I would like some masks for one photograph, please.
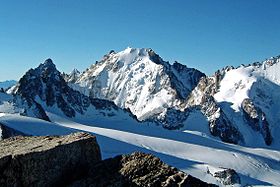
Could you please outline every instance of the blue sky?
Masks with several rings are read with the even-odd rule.
[[[279,11],[280,1],[276,0],[157,0],[143,0],[139,1],[133,0],[51,0],[24,0],[2,0],[0,4],[0,81],[8,79],[18,79],[30,68],[35,67],[47,58],[52,58],[60,71],[70,72],[75,67],[82,71],[112,49],[119,51],[129,47],[152,48],[166,60],[172,62],[176,60],[190,67],[194,67],[208,74],[212,74],[216,70],[227,65],[233,65],[246,64],[280,54],[280,16]]]

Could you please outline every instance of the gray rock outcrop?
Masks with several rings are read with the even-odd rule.
[[[264,139],[266,144],[269,145],[272,143],[272,137],[270,132],[269,123],[267,122],[265,113],[258,107],[256,107],[251,99],[244,99],[242,103],[242,108],[244,121],[248,122],[247,123],[253,130],[258,131],[261,133]]]
[[[0,186],[64,186],[68,184],[68,182],[75,180],[79,178],[86,173],[88,168],[89,168],[101,160],[101,156],[98,144],[97,143],[95,137],[84,133],[78,133],[65,136],[61,136],[57,137],[53,136],[29,137],[18,136],[0,141],[1,152],[0,153]]]
[[[224,169],[226,170],[219,171],[214,173],[214,177],[218,178],[224,185],[229,185],[240,184],[241,182],[239,175],[237,174],[235,170],[231,169]]]
[[[204,78],[206,77],[201,78],[197,86],[192,92],[187,100],[185,108],[196,107],[200,108],[201,111],[204,116],[207,117],[209,124],[209,130],[213,136],[218,136],[221,140],[226,142],[231,143],[237,144],[244,141],[244,139],[242,135],[238,129],[228,118],[222,109],[215,100],[213,96],[216,92],[218,88],[217,87],[219,81],[222,75],[216,73],[214,78]]]

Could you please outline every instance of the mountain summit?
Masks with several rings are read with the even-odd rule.
[[[80,86],[79,90],[93,98],[99,98],[111,100],[120,107],[129,109],[141,120],[155,118],[159,119],[164,117],[168,108],[173,107],[180,103],[180,100],[186,99],[188,95],[197,84],[200,78],[206,75],[195,69],[187,67],[178,63],[172,65],[165,61],[151,49],[141,48],[128,48],[118,53],[112,51],[108,54],[104,56],[102,60],[93,65],[84,72],[83,72],[75,83]]]

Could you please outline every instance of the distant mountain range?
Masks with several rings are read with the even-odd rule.
[[[279,56],[262,62],[236,68],[232,67],[226,67],[218,71],[212,76],[207,77],[206,75],[199,71],[176,62],[172,65],[162,59],[151,49],[138,49],[129,48],[118,53],[112,51],[103,57],[103,59],[90,67],[82,73],[74,71],[65,79],[72,88],[92,98],[99,98],[113,101],[117,106],[128,109],[142,121],[153,121],[168,129],[193,128],[188,125],[188,118],[197,112],[202,114],[203,118],[198,119],[197,123],[203,123],[198,120],[204,120],[208,121],[209,126],[204,128],[210,130],[212,135],[220,137],[223,141],[248,145],[263,144],[260,142],[270,145],[273,141],[273,137],[277,137],[280,131],[277,124],[279,120],[279,115],[275,113],[275,108],[279,107],[280,97],[276,94],[279,87],[280,79],[279,74],[280,70],[279,61]]]
[[[0,82],[0,90],[1,88],[5,89],[9,88],[13,86],[18,82],[14,80],[8,80],[6,81]]]
[[[62,113],[68,117],[75,117],[92,116],[96,115],[95,111],[99,111],[101,105],[102,113],[107,117],[119,115],[117,111],[122,111],[137,121],[153,123],[168,129],[197,129],[189,124],[188,119],[194,115],[200,115],[193,124],[208,122],[208,126],[204,126],[202,132],[206,131],[226,142],[237,144],[253,145],[272,144],[274,139],[278,136],[280,129],[277,124],[280,119],[279,115],[275,109],[280,107],[280,99],[278,93],[280,78],[279,74],[280,70],[279,57],[272,58],[263,62],[237,68],[227,67],[217,71],[213,76],[207,76],[198,70],[186,66],[176,62],[172,65],[164,60],[151,49],[138,49],[129,48],[117,53],[113,51],[104,56],[102,60],[94,64],[82,73],[75,69],[70,74],[60,73],[56,68],[51,59],[48,59],[37,68],[29,70],[19,81],[15,86],[8,90],[9,94],[19,95],[29,101],[38,103],[47,111],[59,110],[58,114]],[[110,111],[104,112],[104,107]]]

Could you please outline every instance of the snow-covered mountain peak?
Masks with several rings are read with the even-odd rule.
[[[253,85],[255,86],[260,84],[264,81],[269,81],[276,85],[280,85],[280,56],[272,57],[262,62],[256,62],[252,64],[245,66],[240,66],[236,68],[224,68],[221,72],[221,77],[219,85],[219,91],[215,96],[216,100],[220,102],[223,101],[227,101],[233,103],[232,107],[235,111],[239,111],[241,104],[244,99],[249,98],[252,94],[251,89]]]
[[[151,62],[158,64],[166,65],[169,63],[164,62],[162,58],[153,50],[150,48],[130,48],[130,47],[126,49],[125,50],[118,53],[120,55],[120,59],[121,59],[127,62],[133,62],[133,59],[142,58],[150,61]]]
[[[177,62],[172,65],[168,62],[163,60],[156,52],[149,48],[128,48],[119,52],[111,52],[104,56],[102,60],[93,65],[81,74],[75,85],[71,84],[72,87],[81,91],[92,98],[99,98],[111,100],[120,107],[129,109],[141,120],[152,118],[164,118],[168,108],[177,106],[182,100],[186,99],[188,95],[198,82],[201,77],[205,75],[198,70],[182,65]]]

